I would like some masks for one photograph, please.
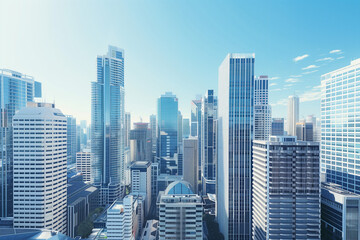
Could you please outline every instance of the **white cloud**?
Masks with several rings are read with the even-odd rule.
[[[272,89],[271,92],[280,91],[284,90],[280,88],[276,88],[278,89]]]
[[[336,54],[334,53],[339,54],[343,53],[342,52],[341,50],[337,49],[333,50],[332,50],[328,53],[332,54]]]
[[[270,104],[273,106],[286,106],[288,102],[288,98],[286,98],[278,100],[276,103]]]
[[[309,74],[319,71],[317,70],[312,70],[314,71],[309,71],[302,73],[305,74]]]
[[[276,80],[280,78],[278,77],[273,77],[269,78],[269,80]]]
[[[316,62],[328,61],[332,61],[335,59],[331,57],[324,57],[326,58],[317,59]]]
[[[294,86],[293,85],[293,83],[289,83],[291,84],[286,84],[283,86],[288,87]]]
[[[269,87],[270,86],[274,86],[278,84],[276,83],[270,83]]]
[[[312,87],[314,88],[310,90],[305,92],[299,96],[300,98],[300,102],[308,102],[318,100],[321,98],[321,88],[320,90],[319,86]]]
[[[303,54],[305,55],[295,57],[293,60],[295,62],[297,62],[306,58],[310,56],[307,54]]]
[[[337,58],[335,59],[343,59],[344,57],[345,56],[341,56]]]
[[[294,78],[298,78],[302,76],[303,75],[292,75],[289,77]]]
[[[306,70],[320,67],[316,65],[309,65],[309,66],[302,68],[302,70]]]
[[[299,79],[295,78],[289,78],[285,80],[285,82],[290,83],[295,83],[299,81]]]

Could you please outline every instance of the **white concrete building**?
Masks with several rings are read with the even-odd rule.
[[[89,149],[89,151],[83,150],[85,151],[76,153],[76,170],[82,173],[83,177],[84,182],[91,181],[91,163],[92,155]]]
[[[106,224],[107,230],[107,240],[135,240],[135,234],[133,234],[134,212],[134,201],[132,195],[126,195],[122,201],[115,201],[109,208],[107,212],[107,220]]]
[[[288,110],[287,121],[288,127],[287,132],[288,130],[288,135],[295,136],[296,136],[296,123],[299,122],[299,97],[295,96],[289,96],[288,101]]]
[[[48,229],[57,231],[66,234],[67,189],[67,119],[60,110],[55,108],[54,104],[38,103],[28,103],[27,107],[22,109],[16,113],[13,120],[14,172],[14,228]]]
[[[143,195],[145,202],[145,215],[147,215],[149,211],[151,203],[151,162],[139,161],[132,163],[131,170],[131,186],[132,184],[131,193],[133,194]]]
[[[191,186],[194,191],[194,193],[197,193],[198,187],[198,181],[199,177],[198,175],[199,171],[198,160],[198,138],[196,137],[190,137],[192,138],[182,140],[184,144],[183,167],[184,165],[183,177],[184,181],[185,181],[189,182]]]
[[[184,181],[178,181],[170,184],[160,198],[159,204],[159,240],[175,239],[180,240],[203,240],[203,228],[202,221],[203,205],[201,197],[193,193],[191,189],[190,184]]]

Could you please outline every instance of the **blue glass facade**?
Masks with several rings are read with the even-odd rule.
[[[91,149],[94,158],[91,166],[92,182],[101,189],[101,204],[103,205],[111,203],[121,196],[122,192],[122,183],[124,179],[124,50],[111,46],[109,46],[109,50],[107,55],[97,57],[97,82],[92,82],[92,108],[91,141]]]
[[[14,71],[6,70],[0,70],[0,105],[1,109],[0,142],[1,146],[0,151],[0,172],[1,176],[0,183],[0,199],[1,217],[9,217],[13,215],[13,159],[12,126],[12,119],[16,111],[20,110],[22,108],[26,107],[27,102],[32,102],[35,97],[41,97],[41,83],[34,81],[33,78]]]
[[[166,173],[166,163],[162,159],[168,157],[173,158],[175,153],[177,153],[178,137],[177,130],[178,132],[178,100],[175,95],[174,96],[171,92],[167,92],[158,99],[157,113],[158,121],[158,156],[160,159],[160,173]]]
[[[272,121],[271,131],[271,135],[276,136],[283,136],[284,134],[284,119],[282,118],[273,118]]]
[[[351,64],[345,67],[326,74],[322,75],[321,80],[322,95],[321,100],[321,172],[326,175],[326,181],[338,184],[350,192],[360,193],[360,99],[360,58],[351,62]]]
[[[217,217],[219,224],[220,230],[228,240],[250,240],[252,236],[251,205],[251,196],[252,188],[251,181],[252,171],[251,167],[252,161],[252,146],[254,123],[253,111],[254,105],[254,66],[255,58],[254,54],[228,54],[219,68],[219,77],[218,118],[218,160],[217,193]]]
[[[77,133],[76,118],[75,118],[71,116],[67,116],[67,160],[68,164],[72,164],[76,162],[77,144]]]
[[[208,90],[202,100],[202,105],[201,110],[202,118],[201,116],[202,121],[201,128],[202,126],[201,135],[201,170],[202,188],[203,194],[211,193],[215,195],[216,177],[216,170],[217,154],[216,150],[217,142],[217,130],[216,132],[217,127],[216,123],[217,115],[217,99],[214,95],[214,90]]]

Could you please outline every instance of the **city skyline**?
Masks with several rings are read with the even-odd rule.
[[[226,54],[231,52],[246,53],[256,52],[257,60],[255,71],[256,77],[265,74],[269,76],[270,103],[272,107],[273,117],[286,117],[286,97],[295,93],[300,97],[300,119],[311,113],[320,118],[320,76],[334,69],[346,66],[349,62],[359,56],[360,48],[355,44],[360,34],[344,22],[359,22],[359,17],[355,11],[357,3],[347,5],[339,3],[326,4],[322,1],[312,4],[311,8],[305,3],[295,2],[284,7],[280,2],[236,3],[208,3],[203,5],[201,1],[184,4],[173,2],[162,4],[158,1],[143,4],[123,3],[110,4],[108,1],[101,5],[94,2],[85,5],[83,1],[59,4],[55,2],[25,2],[11,1],[1,3],[1,12],[0,31],[6,33],[6,38],[0,39],[0,66],[32,76],[38,81],[43,82],[44,102],[54,102],[67,115],[72,115],[78,119],[90,121],[90,94],[91,82],[96,81],[96,55],[106,51],[108,45],[114,45],[125,49],[126,111],[131,112],[133,121],[139,121],[140,117],[147,122],[149,115],[156,113],[156,100],[164,91],[171,91],[179,98],[179,108],[185,119],[190,117],[190,102],[207,89],[214,89],[217,96],[217,68]],[[95,18],[100,10],[111,19]],[[15,11],[22,18],[12,19],[12,15]],[[332,12],[333,18],[327,18],[327,12]],[[234,31],[238,25],[242,31]],[[122,14],[114,14],[121,9]],[[246,21],[253,15],[252,21]],[[143,98],[149,99],[145,104]],[[140,65],[142,70],[138,71]]]

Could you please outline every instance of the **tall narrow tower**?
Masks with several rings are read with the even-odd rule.
[[[105,205],[113,202],[122,195],[124,176],[124,83],[124,50],[110,45],[107,55],[97,57],[97,81],[92,83],[92,112],[91,149],[94,159],[92,165],[92,181],[101,191],[100,204]]]
[[[288,135],[295,136],[296,136],[296,124],[299,120],[299,98],[296,96],[289,96],[288,101],[288,117],[287,121],[288,125]]]
[[[218,102],[218,147],[217,206],[217,217],[219,224],[220,230],[224,235],[226,240],[251,240],[251,177],[252,173],[251,169],[252,155],[251,157],[254,123],[253,113],[254,99],[254,70],[255,54],[228,54],[222,63],[219,68],[219,76],[218,87],[219,91]]]

